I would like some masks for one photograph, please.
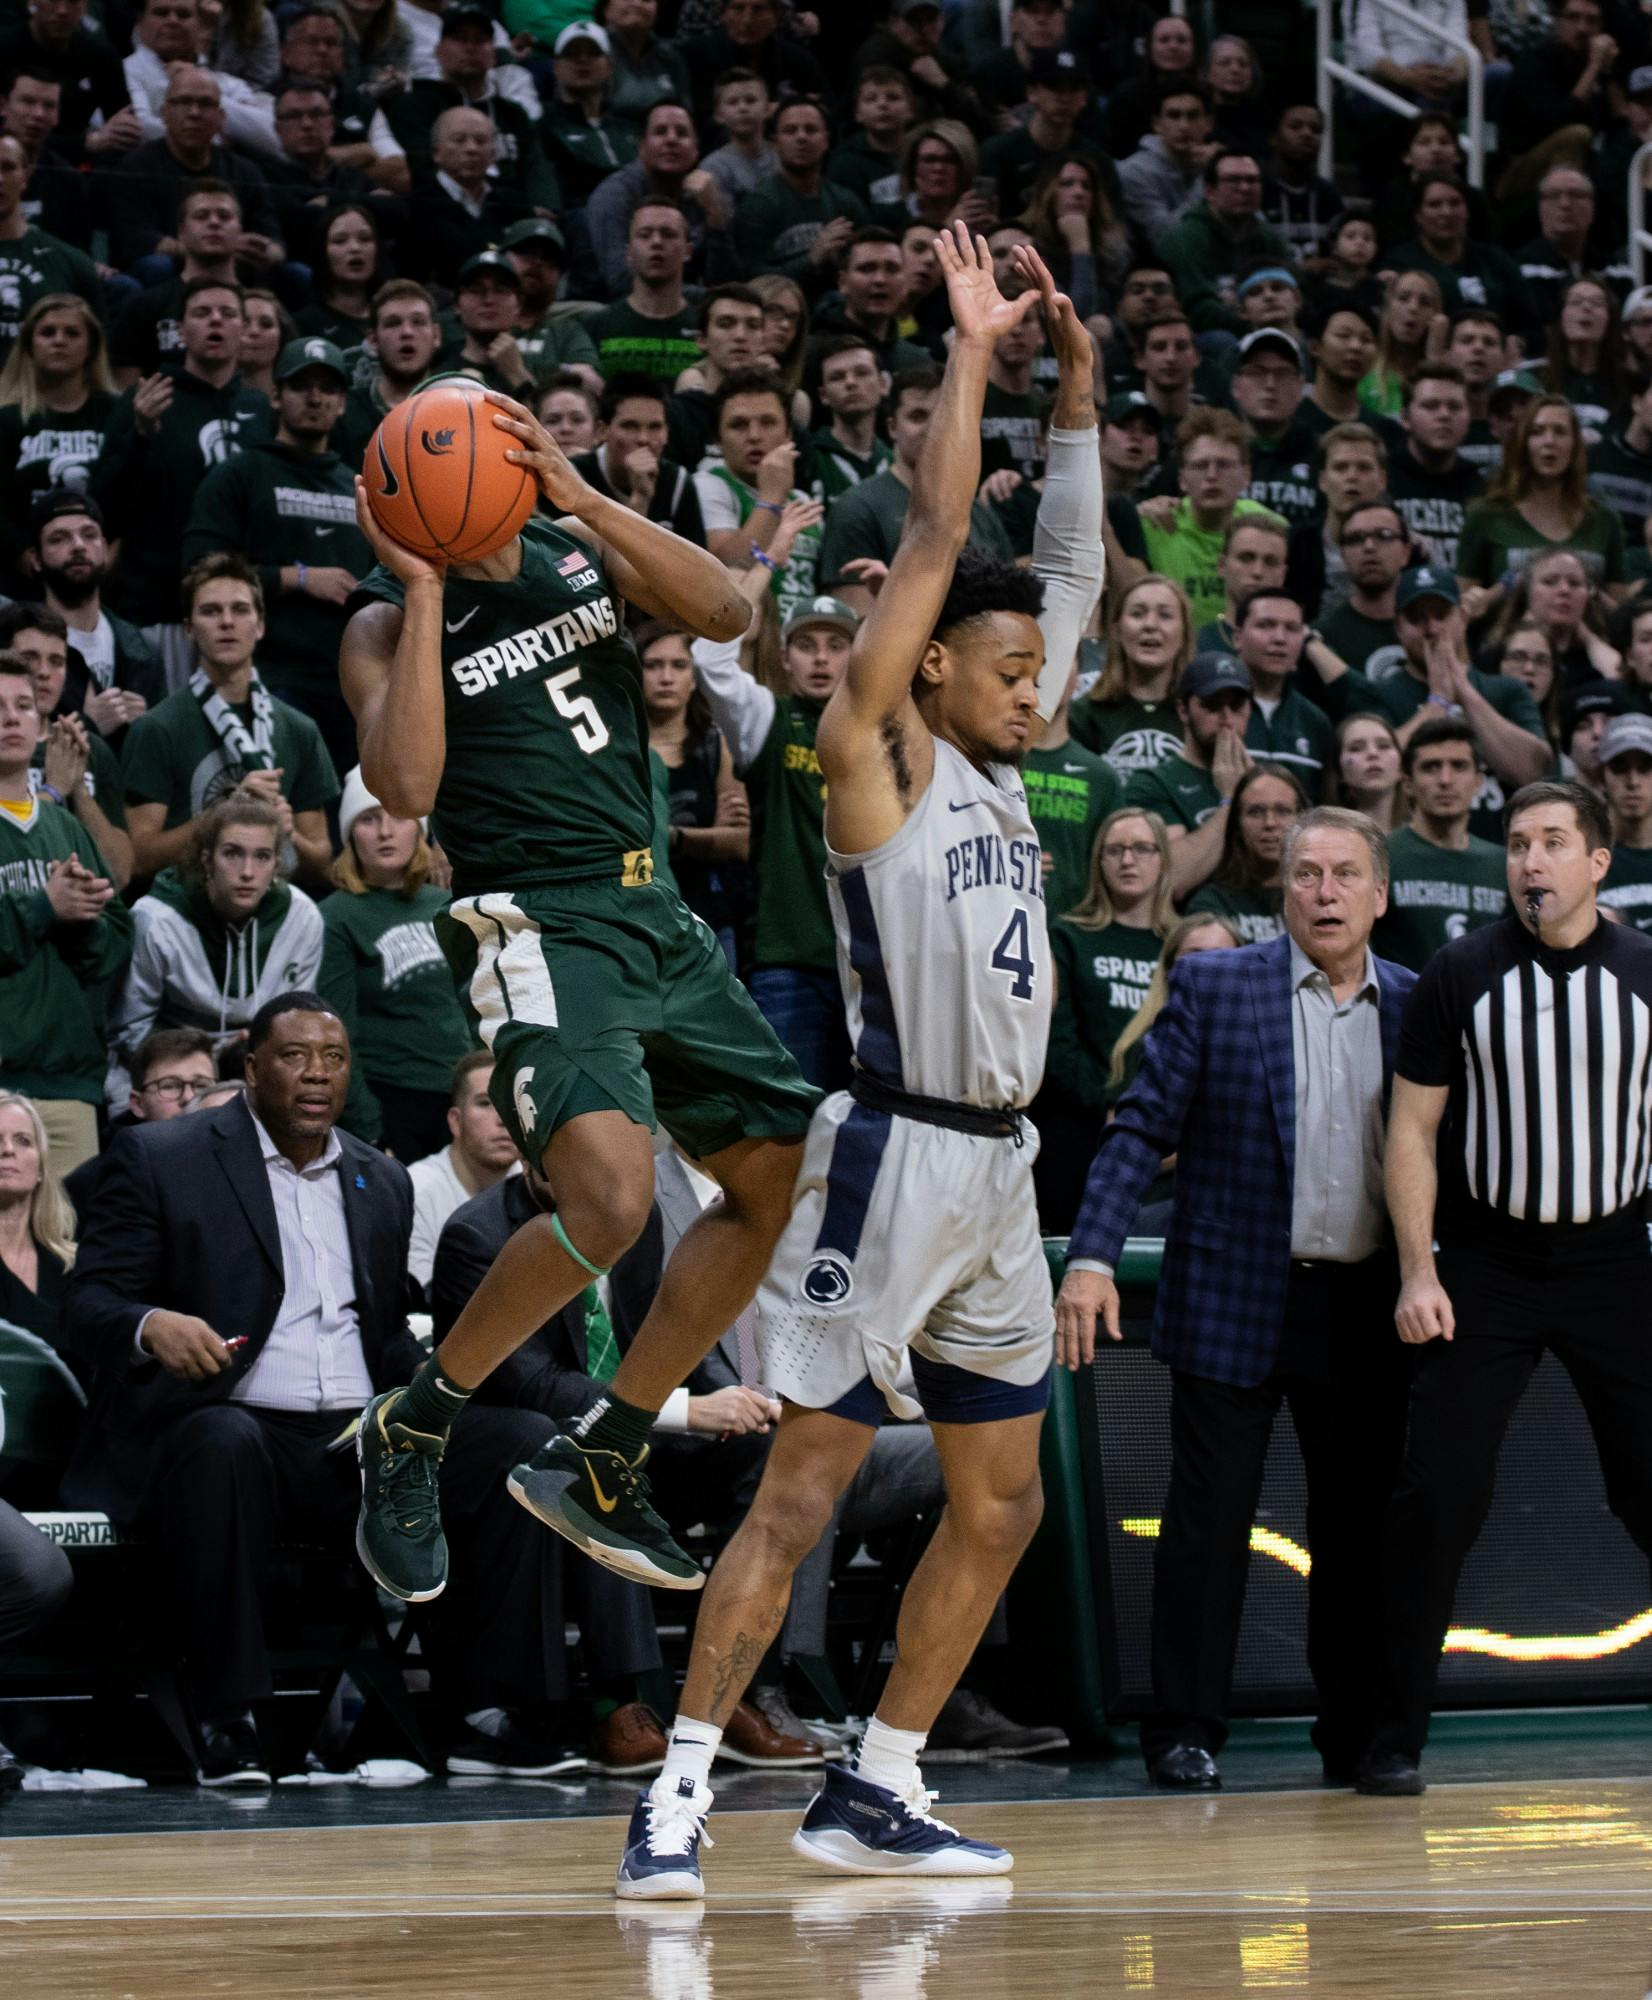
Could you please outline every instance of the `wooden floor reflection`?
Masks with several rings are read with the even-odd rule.
[[[884,1884],[816,1873],[789,1854],[794,1814],[737,1813],[715,1822],[707,1906],[615,1906],[608,1892],[621,1822],[603,1819],[0,1841],[0,1993],[23,1996],[248,1994],[278,2000],[387,1995],[574,1996],[584,2000],[993,2000],[1087,1995],[1294,1995],[1379,2000],[1467,2000],[1480,1995],[1640,2000],[1652,1982],[1652,1782],[1439,1787],[1419,1801],[1363,1801],[1346,1794],[1282,1794],[961,1807],[956,1822],[1014,1846],[1015,1876],[981,1883]]]

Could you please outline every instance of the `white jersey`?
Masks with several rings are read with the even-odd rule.
[[[987,1108],[1025,1107],[1042,1080],[1053,993],[1040,848],[1018,772],[1004,764],[981,772],[948,743],[936,737],[933,781],[899,832],[877,849],[850,857],[829,850],[828,882],[851,1039],[858,1063],[876,1077],[920,1095]]]

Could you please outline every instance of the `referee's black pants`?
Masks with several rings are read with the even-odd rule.
[[[1370,1737],[1376,1715],[1374,1588],[1380,1569],[1380,1537],[1402,1450],[1408,1359],[1392,1325],[1398,1274],[1392,1255],[1384,1253],[1355,1265],[1292,1262],[1278,1354],[1266,1380],[1243,1388],[1176,1370],[1173,1377],[1170,1487],[1155,1550],[1151,1666],[1155,1713],[1142,1724],[1142,1748],[1149,1764],[1176,1743],[1193,1743],[1216,1753],[1223,1741],[1250,1555],[1250,1540],[1272,1428],[1281,1404],[1288,1402],[1301,1446],[1308,1493],[1308,1657],[1320,1704],[1312,1738],[1329,1766],[1350,1769]]]
[[[1442,1243],[1436,1265],[1455,1314],[1455,1338],[1421,1348],[1411,1399],[1407,1450],[1385,1537],[1383,1691],[1374,1748],[1419,1759],[1426,1743],[1439,1663],[1460,1571],[1483,1525],[1493,1496],[1496,1462],[1507,1425],[1546,1347],[1552,1349],[1574,1382],[1594,1436],[1611,1509],[1645,1553],[1652,1554],[1652,1260],[1641,1215],[1632,1212],[1589,1227],[1513,1225],[1475,1245]]]

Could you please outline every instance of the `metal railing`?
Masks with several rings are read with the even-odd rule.
[[[1333,169],[1333,118],[1337,83],[1409,120],[1419,115],[1420,106],[1333,57],[1335,0],[1318,0],[1317,19],[1318,61],[1318,99],[1324,122],[1320,172],[1329,176]],[[1359,6],[1370,6],[1409,23],[1460,53],[1466,58],[1468,125],[1465,174],[1469,185],[1483,187],[1485,155],[1484,62],[1480,52],[1468,38],[1451,33],[1401,0],[1356,0]]]
[[[1646,184],[1648,167],[1652,162],[1652,139],[1638,149],[1630,164],[1627,197],[1629,224],[1629,256],[1635,287],[1639,289],[1646,281],[1647,252],[1652,249],[1652,233],[1648,232],[1645,219],[1647,191]]]

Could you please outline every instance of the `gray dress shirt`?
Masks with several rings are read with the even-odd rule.
[[[258,1358],[231,1391],[231,1399],[270,1408],[309,1411],[360,1408],[373,1394],[355,1307],[355,1277],[344,1209],[344,1192],[339,1166],[342,1149],[336,1131],[330,1132],[322,1155],[301,1173],[281,1152],[255,1115],[253,1119],[275,1209],[285,1283],[281,1307]]]
[[[1384,1107],[1379,981],[1368,949],[1361,984],[1347,1001],[1337,1004],[1328,981],[1292,938],[1289,946],[1296,1133],[1290,1255],[1294,1258],[1354,1263],[1375,1253],[1385,1240],[1386,1218],[1383,1190]]]

